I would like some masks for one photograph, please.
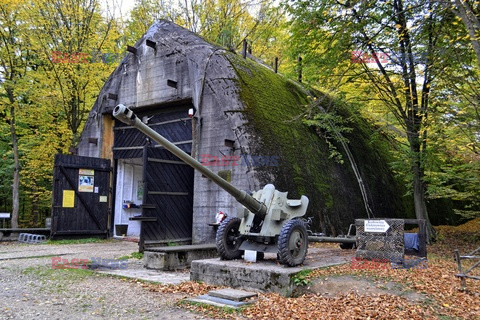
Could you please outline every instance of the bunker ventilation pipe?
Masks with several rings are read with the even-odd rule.
[[[127,125],[133,126],[164,147],[180,159],[195,169],[201,172],[205,176],[225,190],[244,206],[251,212],[262,217],[266,216],[267,208],[263,203],[258,201],[244,191],[238,189],[228,182],[219,176],[203,166],[200,162],[190,156],[182,150],[145,124],[128,108],[122,104],[118,104],[113,111],[113,116]]]

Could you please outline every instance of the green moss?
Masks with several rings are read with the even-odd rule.
[[[326,170],[318,170],[323,164],[321,153],[323,149],[314,130],[306,126],[297,118],[303,114],[305,108],[309,103],[309,98],[307,94],[300,86],[262,66],[231,53],[226,53],[227,57],[235,68],[240,81],[240,96],[246,107],[246,116],[253,133],[257,138],[254,152],[259,155],[279,155],[279,167],[266,167],[262,183],[272,183],[266,180],[273,174],[278,179],[274,183],[278,189],[288,190],[291,197],[297,197],[314,189],[321,192],[326,197],[329,192],[329,176],[322,173]]]
[[[366,216],[358,184],[348,161],[342,165],[329,158],[330,152],[327,142],[318,135],[315,128],[307,125],[302,121],[307,108],[312,102],[311,94],[297,83],[275,73],[261,65],[227,51],[225,55],[238,75],[239,95],[245,106],[244,112],[248,133],[253,137],[249,146],[252,154],[264,156],[279,156],[278,166],[257,168],[256,172],[261,184],[273,183],[279,191],[289,191],[290,199],[305,194],[310,200],[308,216],[314,216],[314,232],[321,227],[329,232],[345,228],[357,218]],[[379,203],[384,203],[385,199],[398,192],[389,169],[383,153],[378,151],[378,143],[370,140],[374,132],[367,122],[357,117],[343,104],[318,91],[314,94],[321,99],[325,110],[335,109],[337,113],[352,120],[353,131],[349,135],[352,151],[373,192],[379,192],[376,196]],[[395,216],[401,209],[395,209],[388,202],[382,212],[390,210],[383,216]],[[400,208],[397,200],[401,196],[393,196],[395,205]],[[340,146],[336,146],[340,152],[344,152]],[[389,186],[388,192],[384,192],[385,186]]]

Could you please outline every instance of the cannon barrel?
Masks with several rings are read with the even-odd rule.
[[[198,161],[192,157],[145,124],[128,108],[122,104],[118,104],[113,111],[113,116],[124,123],[133,126],[164,147],[184,162],[200,172],[235,198],[238,202],[244,206],[251,212],[262,217],[266,215],[267,207],[245,192],[236,188],[231,184],[213,172],[205,167]]]

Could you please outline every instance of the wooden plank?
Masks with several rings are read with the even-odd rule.
[[[187,192],[171,192],[153,191],[149,191],[148,194],[151,195],[160,195],[177,196],[187,196],[190,194]]]
[[[173,246],[152,247],[145,250],[145,251],[160,252],[183,252],[192,251],[203,250],[216,249],[216,245],[215,243],[211,243],[209,244],[185,245]]]
[[[480,247],[478,248],[466,255],[467,256],[473,256],[477,253],[480,253]]]
[[[147,202],[156,204],[159,209],[155,211],[159,219],[159,223],[158,228],[152,224],[145,227],[145,240],[152,240],[154,239],[161,240],[169,238],[184,238],[191,235],[192,213],[193,200],[191,196],[193,192],[193,169],[187,166],[183,166],[163,163],[157,163],[149,162],[147,165],[146,176],[149,190],[153,188],[156,190],[161,189],[163,194],[159,193],[150,194],[150,191],[147,192]],[[150,157],[155,156],[160,156],[172,159],[172,155],[162,150],[149,148],[148,152]],[[166,193],[180,190],[185,190],[183,197],[178,195],[173,198]],[[161,234],[155,234],[156,229],[161,230]]]
[[[480,280],[480,277],[478,276],[473,276],[462,273],[460,274],[455,274],[455,277],[462,278],[464,281],[464,278],[468,278],[476,280]]]
[[[158,218],[154,217],[138,216],[134,216],[129,218],[130,221],[134,221],[151,222],[156,222]]]
[[[173,238],[158,240],[147,240],[145,241],[145,245],[161,244],[165,244],[169,242],[187,242],[192,240],[191,236],[190,238]],[[147,250],[146,248],[145,250]]]
[[[158,220],[146,223],[142,223],[141,228],[139,245],[142,251],[146,244],[156,243],[168,241],[180,241],[184,239],[191,239],[193,210],[193,169],[161,146],[155,143],[145,146],[145,134],[138,135],[134,133],[136,129],[131,130],[124,126],[119,126],[115,131],[116,139],[126,138],[124,141],[115,141],[115,158],[123,157],[142,150],[144,173],[144,195],[143,202],[149,206],[142,208],[142,216]],[[150,127],[187,153],[191,153],[192,143],[192,120],[186,117],[188,109],[186,105],[157,114],[148,114],[148,109],[138,117],[148,116]]]
[[[75,234],[76,231],[81,230],[83,235],[87,230],[91,235],[91,231],[104,233],[108,233],[109,227],[108,221],[110,213],[109,208],[109,202],[99,202],[99,196],[108,196],[111,200],[111,192],[110,187],[111,175],[110,160],[106,159],[67,155],[55,155],[55,162],[52,201],[52,220],[51,235],[54,236],[62,234]],[[95,188],[90,193],[76,193],[77,204],[72,208],[64,208],[62,204],[63,194],[63,190],[73,190],[77,192],[79,169],[94,169]]]
[[[80,235],[90,235],[88,234],[97,235],[103,235],[107,234],[107,231],[105,230],[61,230],[63,231],[58,231],[54,234],[57,235],[73,235],[71,234]]]
[[[65,178],[70,186],[75,192],[75,194],[78,198],[86,211],[95,223],[97,225],[98,229],[103,229],[100,222],[97,217],[92,211],[91,208],[86,202],[82,195],[77,191],[77,187],[76,183],[73,182],[66,171],[63,167],[59,167]]]
[[[139,150],[143,149],[143,146],[141,145],[137,145],[139,146],[121,147],[115,147],[114,146],[113,151],[132,150]],[[191,144],[192,142],[192,140],[187,140],[183,141],[173,142],[174,145]],[[157,148],[161,148],[164,149],[164,147],[160,145],[156,145],[153,147]]]
[[[173,119],[175,120],[169,120],[151,124],[149,124],[149,127],[161,126],[162,125],[168,124],[181,122],[186,121],[191,121],[191,118],[187,117],[183,117],[185,118]],[[118,130],[133,129],[137,130],[135,127],[126,125],[127,126],[117,127],[113,130]]]
[[[57,166],[59,167],[71,169],[92,169],[97,171],[106,172],[110,172],[111,170],[111,168],[110,167],[106,168],[98,167],[94,165],[88,164],[83,165],[81,164],[69,164],[59,163]]]
[[[113,133],[115,122],[114,118],[110,115],[103,115],[103,135],[101,147],[101,157],[106,159],[110,159],[113,163],[113,152],[112,148],[114,144],[114,135]]]
[[[187,165],[188,167],[188,164],[182,161],[169,160],[165,160],[153,158],[148,158],[148,161],[153,162],[161,163],[172,164],[183,165]]]
[[[463,273],[467,274],[471,272],[471,271],[480,265],[480,261],[479,261],[476,263],[466,271]]]
[[[460,274],[463,274],[461,263],[461,261],[458,249],[455,249],[454,252],[456,258],[457,264],[458,269]],[[466,282],[464,277],[461,277],[461,289],[465,289],[466,287]]]

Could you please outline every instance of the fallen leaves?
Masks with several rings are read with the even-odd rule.
[[[369,319],[424,319],[435,318],[432,311],[418,308],[412,308],[411,304],[405,299],[394,295],[382,295],[367,297],[358,295],[355,293],[346,293],[334,298],[326,298],[318,295],[310,294],[295,298],[285,298],[276,294],[265,294],[256,305],[243,311],[243,315],[249,319]]]
[[[167,285],[151,283],[142,283],[141,286],[153,292],[170,293],[174,294],[175,293],[180,293],[187,294],[193,296],[206,294],[208,292],[219,288],[218,286],[214,286],[203,283],[193,282],[189,281],[176,285]]]
[[[457,227],[437,227],[440,239],[437,243],[429,247],[428,267],[423,269],[394,269],[389,265],[371,270],[352,268],[352,263],[315,270],[306,277],[311,280],[316,279],[334,281],[337,276],[351,275],[374,282],[379,288],[392,281],[403,289],[379,294],[360,294],[353,286],[349,292],[342,292],[334,296],[322,296],[321,294],[309,293],[293,298],[288,298],[272,293],[259,294],[258,300],[254,305],[234,312],[229,312],[212,306],[183,304],[183,307],[214,318],[231,319],[299,319],[417,319],[436,319],[441,318],[480,319],[480,281],[467,279],[467,291],[460,291],[460,280],[453,275],[458,271],[453,258],[453,250],[459,248],[463,255],[480,246],[480,218]],[[141,285],[151,291],[167,293],[182,293],[192,296],[204,294],[218,287],[194,282],[186,282],[179,285],[163,285],[142,283]],[[407,291],[419,293],[426,298],[417,301],[412,300],[402,294]]]

